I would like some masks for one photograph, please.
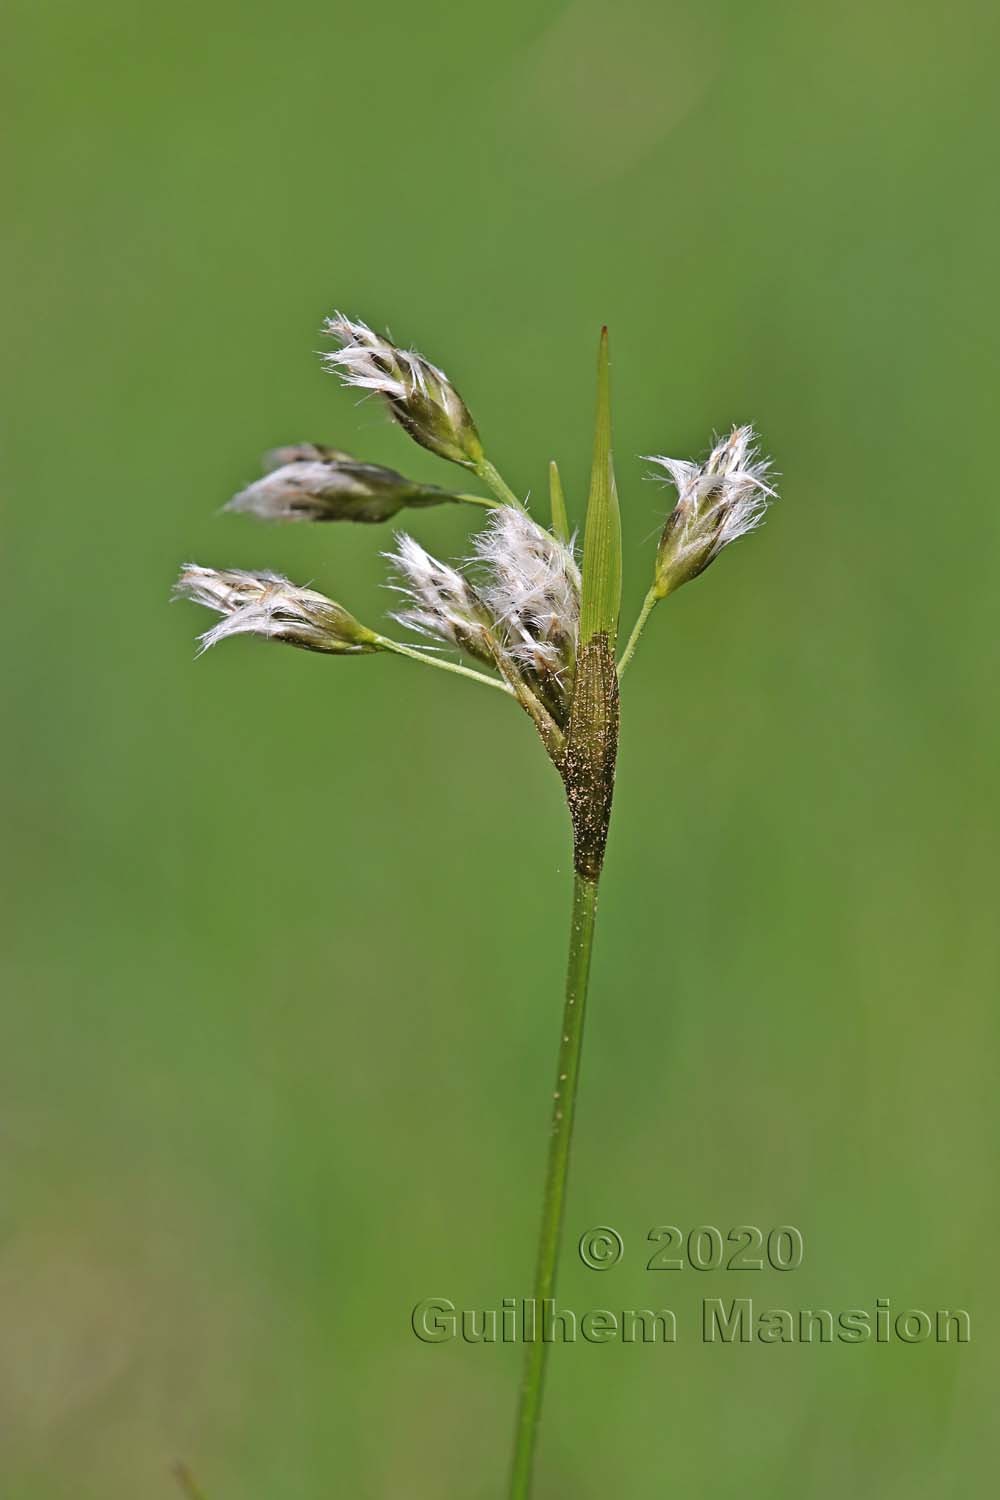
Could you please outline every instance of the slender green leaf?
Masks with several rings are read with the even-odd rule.
[[[612,652],[615,647],[621,600],[621,577],[622,571],[620,514],[612,459],[607,328],[603,328],[601,336],[598,365],[598,390],[593,463],[585,529],[580,634],[582,647],[596,634],[606,634]]]
[[[549,468],[552,531],[561,541],[568,542],[570,534],[569,524],[563,488],[556,461],[552,459]]]

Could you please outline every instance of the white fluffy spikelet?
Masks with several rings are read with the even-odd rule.
[[[366,324],[337,313],[323,324],[323,333],[338,342],[339,348],[322,356],[325,367],[338,374],[347,385],[379,394],[387,401],[392,414],[417,442],[446,459],[474,469],[484,453],[470,412],[445,373],[417,352],[400,348],[375,332]]]
[[[306,649],[333,654],[359,654],[376,649],[374,636],[341,606],[314,590],[296,587],[285,577],[269,572],[247,572],[239,570],[215,570],[188,563],[182,571],[174,590],[175,597],[188,599],[212,609],[224,617],[199,639],[202,652],[229,636],[248,634],[278,640]]]
[[[321,356],[324,365],[342,378],[345,384],[365,390],[372,390],[392,400],[404,400],[414,386],[421,392],[426,392],[428,376],[446,382],[443,373],[414,351],[402,350],[377,334],[364,322],[350,319],[339,312],[324,321],[323,330],[326,335],[339,341],[341,347]]]
[[[393,614],[393,618],[421,634],[461,647],[481,660],[493,663],[494,658],[487,643],[489,619],[482,601],[466,578],[456,569],[431,556],[414,538],[405,533],[397,533],[395,552],[385,554],[401,582],[394,587],[409,601],[406,608]]]
[[[726,546],[759,526],[771,499],[775,499],[770,460],[759,455],[753,426],[734,427],[728,437],[718,442],[703,465],[653,454],[647,459],[665,469],[677,491],[678,501],[664,528],[657,558],[657,591],[664,595],[704,570]]]
[[[502,628],[510,655],[522,666],[538,676],[559,676],[574,666],[579,622],[581,577],[571,549],[517,508],[505,506],[493,510],[488,527],[474,538],[475,558],[488,569],[488,580],[481,590],[486,604]]]

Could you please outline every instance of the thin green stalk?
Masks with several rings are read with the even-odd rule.
[[[484,455],[476,465],[476,473],[503,503],[523,510],[527,508],[506,483],[496,468]]]
[[[653,608],[658,601],[660,596],[651,588],[646,595],[640,612],[621,658],[618,664],[617,672],[620,681],[634,653],[643,629]]]
[[[512,695],[513,691],[505,682],[461,665],[443,660],[428,653],[382,636],[375,636],[379,649],[412,659],[432,667],[465,677]]]
[[[476,505],[492,509],[498,508],[499,504],[507,503],[494,498],[484,497],[462,492],[458,492],[451,497],[457,501]]]
[[[586,998],[595,925],[598,882],[575,873],[565,999],[538,1256],[533,1292],[535,1319],[533,1341],[527,1344],[516,1428],[509,1494],[510,1500],[529,1500],[537,1435],[549,1344],[540,1338],[543,1302],[554,1295],[578,1083]]]

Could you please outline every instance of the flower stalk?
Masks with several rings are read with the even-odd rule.
[[[570,1154],[576,1108],[585,1014],[597,908],[598,882],[575,871],[564,1006],[553,1103],[552,1122],[538,1252],[532,1296],[536,1299],[553,1298],[561,1243]],[[540,1339],[527,1344],[515,1432],[509,1491],[510,1500],[525,1500],[530,1495],[547,1363],[548,1343]]]
[[[495,466],[484,455],[476,465],[476,473],[491,490],[501,503],[525,510],[524,504],[507,484]]]
[[[625,648],[619,661],[617,670],[620,681],[632,659],[640,637],[652,611],[660,599],[652,586],[646,594]]]

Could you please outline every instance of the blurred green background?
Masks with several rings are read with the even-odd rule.
[[[453,473],[319,370],[319,320],[336,305],[419,347],[453,374],[506,476],[541,499],[547,458],[558,455],[578,517],[588,468],[597,329],[610,323],[629,624],[646,586],[666,492],[644,480],[640,453],[696,454],[729,422],[756,421],[784,479],[767,527],[654,617],[627,683],[617,806],[604,887],[560,1299],[573,1308],[673,1305],[683,1332],[675,1348],[574,1345],[554,1352],[537,1496],[963,1497],[985,1492],[995,1433],[996,859],[996,382],[995,7],[983,5],[730,3],[287,4],[12,0],[3,66],[8,168],[4,333],[5,708],[0,1197],[0,1489],[11,1500],[148,1500],[173,1493],[169,1462],[186,1457],[212,1500],[492,1500],[503,1492],[520,1349],[417,1343],[407,1321],[414,1302],[435,1294],[476,1309],[529,1291],[558,1022],[570,872],[560,789],[524,718],[498,697],[386,658],[339,662],[242,641],[193,661],[204,612],[166,602],[179,562],[278,568],[378,618],[388,529],[264,528],[217,511],[274,443],[319,439],[445,484]],[[970,1346],[704,1347],[696,1336],[699,1299],[743,1295],[764,1306],[969,1308]],[[647,1273],[650,1226],[798,1224],[806,1261],[794,1274]],[[590,1224],[617,1226],[627,1255],[609,1274],[586,1271],[572,1245]],[[472,516],[425,511],[411,527],[432,550],[461,555]]]

